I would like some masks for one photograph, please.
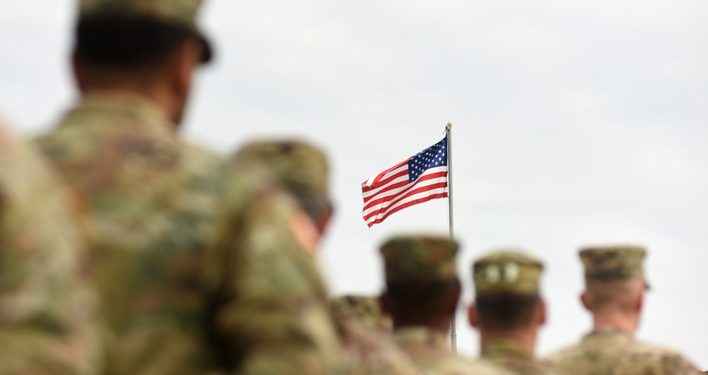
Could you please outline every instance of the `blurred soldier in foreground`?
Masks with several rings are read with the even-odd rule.
[[[425,236],[398,236],[388,241],[381,247],[381,253],[384,258],[386,289],[381,298],[383,309],[392,316],[394,327],[394,339],[398,345],[424,373],[441,374],[506,374],[506,372],[491,365],[466,359],[456,355],[449,349],[449,340],[446,334],[450,328],[460,295],[461,287],[456,270],[457,243],[445,237]]]
[[[285,374],[291,371],[298,358],[307,359],[307,346],[301,344],[302,338],[292,332],[321,332],[320,337],[328,337],[332,342],[321,342],[334,349],[340,346],[334,328],[334,322],[329,311],[325,286],[316,263],[315,254],[329,225],[333,210],[329,194],[329,168],[325,154],[315,146],[298,140],[253,141],[241,148],[233,157],[235,165],[258,165],[271,171],[280,185],[293,196],[303,212],[293,222],[296,228],[294,232],[307,247],[303,251],[255,252],[248,260],[248,267],[243,269],[241,286],[237,291],[237,311],[230,319],[233,326],[250,345],[242,368],[244,372],[256,374]],[[317,373],[317,369],[313,366],[309,373]]]
[[[473,266],[473,276],[476,294],[475,303],[468,308],[469,323],[480,331],[482,358],[491,361],[512,371],[517,374],[530,375],[552,374],[554,372],[534,358],[538,332],[546,320],[546,306],[540,295],[540,279],[543,269],[542,263],[536,259],[518,251],[497,251],[478,259]]]
[[[355,365],[355,374],[417,374],[422,373],[416,368],[408,357],[394,343],[391,336],[391,319],[381,311],[378,298],[370,296],[360,296],[348,295],[334,299],[330,303],[341,337],[345,344],[345,352],[350,362]]]
[[[95,302],[92,296],[82,287],[78,259],[81,254],[80,238],[66,204],[66,196],[37,153],[27,145],[7,133],[0,123],[0,349],[0,375],[96,374],[100,373],[99,328],[95,321]]]
[[[572,374],[584,375],[596,374],[619,375],[670,375],[698,374],[698,370],[678,353],[662,348],[636,341],[634,337],[638,328],[642,309],[644,295],[647,284],[642,265],[646,254],[644,248],[633,246],[588,247],[580,252],[580,257],[585,268],[586,289],[580,297],[584,306],[593,316],[593,331],[583,338],[579,344],[552,355],[547,359],[552,363]]]
[[[39,145],[74,192],[85,215],[90,250],[86,260],[93,283],[101,297],[111,337],[106,340],[108,374],[203,374],[215,371],[231,372],[237,368],[251,343],[243,338],[234,323],[239,318],[238,290],[250,287],[242,277],[252,254],[282,254],[271,257],[286,265],[274,264],[257,272],[270,273],[288,266],[301,267],[291,256],[310,244],[301,241],[302,224],[300,211],[295,202],[283,193],[265,170],[243,166],[239,167],[181,139],[177,132],[186,106],[196,68],[211,58],[211,48],[195,24],[200,0],[81,0],[73,57],[74,75],[82,98],[53,131],[39,140]],[[337,359],[336,333],[330,323],[305,307],[271,324],[287,325],[290,320],[309,323],[289,332],[295,338],[302,358],[291,362],[290,372],[301,374],[314,372],[327,373]]]

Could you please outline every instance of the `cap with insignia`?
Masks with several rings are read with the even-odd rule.
[[[643,261],[646,256],[646,251],[642,246],[628,245],[612,245],[608,246],[595,246],[583,248],[579,254],[585,270],[585,278],[639,278],[644,279]]]
[[[336,319],[340,321],[356,322],[364,325],[367,327],[379,327],[389,329],[391,326],[391,319],[386,315],[382,311],[377,297],[358,295],[344,295],[331,300],[330,305]]]
[[[456,261],[459,246],[457,242],[444,236],[422,235],[409,235],[393,237],[382,245],[380,251],[384,260],[386,281],[388,285],[398,283],[443,281],[457,278]]]
[[[540,260],[522,251],[514,250],[499,250],[482,257],[473,263],[473,278],[477,296],[499,293],[510,293],[526,295],[540,295],[540,279],[544,266]]]
[[[328,197],[328,179],[329,171],[327,159],[325,153],[320,149],[311,144],[297,140],[275,140],[271,141],[260,141],[252,142],[242,147],[233,158],[242,161],[253,161],[266,164],[285,187],[294,193],[305,196],[321,197]]]
[[[199,38],[204,48],[202,62],[209,62],[213,56],[213,50],[210,43],[198,25],[197,16],[204,0],[79,0],[79,18],[123,16],[127,18],[143,18],[152,19],[168,25],[179,27],[187,30]]]

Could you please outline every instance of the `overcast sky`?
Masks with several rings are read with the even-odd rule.
[[[321,257],[332,293],[379,293],[383,282],[376,247],[393,233],[418,231],[447,233],[447,203],[441,200],[402,211],[370,231],[361,218],[360,184],[366,178],[442,139],[445,122],[454,121],[455,230],[465,247],[458,264],[467,289],[465,304],[471,299],[469,269],[472,259],[497,246],[523,246],[546,261],[544,288],[550,307],[550,321],[540,339],[541,354],[575,341],[589,329],[590,319],[577,302],[583,279],[576,249],[585,244],[627,242],[644,244],[649,248],[648,275],[654,288],[648,296],[640,338],[677,348],[708,369],[708,323],[708,146],[708,3],[704,0],[492,0],[356,0],[210,0],[203,18],[217,48],[219,60],[200,75],[186,127],[188,137],[226,153],[252,136],[297,135],[316,141],[330,151],[337,217]],[[0,0],[0,115],[14,123],[16,131],[31,136],[47,129],[75,99],[67,67],[73,2],[68,0]],[[477,338],[459,314],[459,345],[466,354],[477,353]]]

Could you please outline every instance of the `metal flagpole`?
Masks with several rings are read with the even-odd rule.
[[[448,122],[446,127],[447,143],[447,154],[448,176],[448,196],[449,218],[449,232],[450,238],[454,240],[454,229],[453,225],[454,221],[453,210],[453,195],[452,150],[452,122]],[[453,352],[457,354],[457,348],[456,317],[456,310],[453,314],[451,325],[451,347]]]

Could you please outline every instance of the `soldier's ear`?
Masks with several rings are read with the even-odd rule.
[[[71,55],[71,66],[72,74],[76,87],[80,92],[84,92],[86,87],[84,78],[82,73],[82,69],[80,61],[78,57],[78,50],[74,49]]]
[[[318,229],[321,235],[324,236],[334,215],[334,208],[332,204],[328,204],[326,208],[322,214],[321,214],[317,224]]]
[[[392,316],[392,312],[390,300],[386,292],[382,292],[380,296],[378,298],[380,307],[383,313],[387,315]]]
[[[468,306],[467,313],[468,321],[471,326],[477,329],[481,328],[480,327],[480,323],[479,316],[478,312],[474,303],[473,303]]]
[[[591,311],[590,305],[589,303],[589,299],[586,291],[583,291],[580,296],[580,299],[581,303],[586,310]]]
[[[537,309],[537,313],[538,321],[539,325],[545,325],[547,321],[547,306],[545,300],[541,299],[538,304]]]
[[[636,300],[635,299],[634,309],[637,313],[641,312],[643,307],[644,293],[643,289],[641,292],[641,293],[638,294]]]

